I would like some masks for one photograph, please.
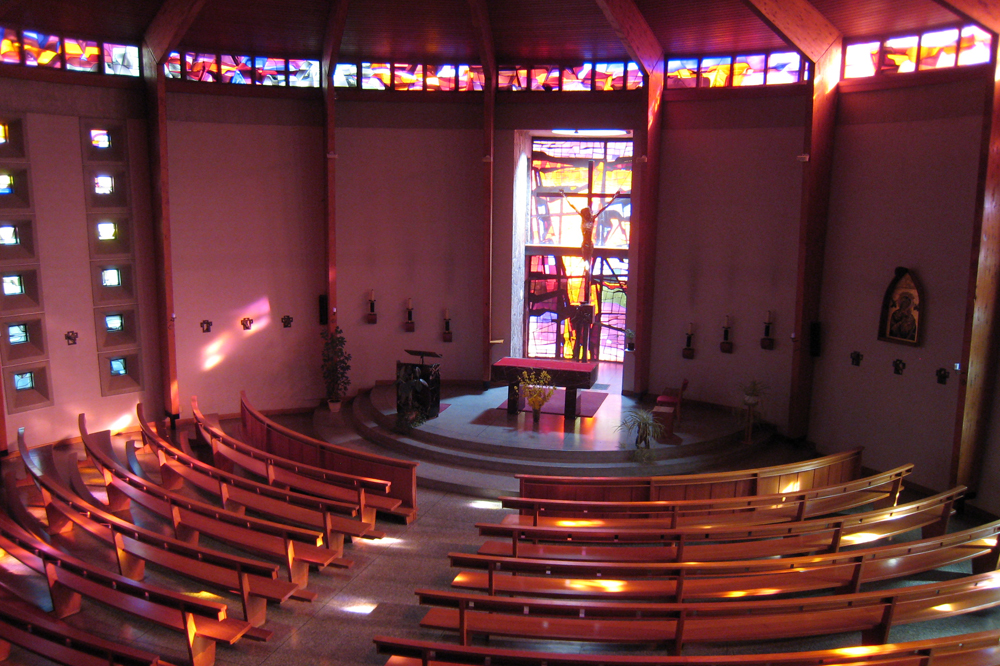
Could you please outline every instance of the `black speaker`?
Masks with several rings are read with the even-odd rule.
[[[319,311],[319,325],[327,325],[329,321],[328,314],[328,296],[325,294],[321,294],[318,299]]]
[[[815,321],[810,323],[809,328],[809,349],[811,357],[819,357],[821,353],[821,322]]]

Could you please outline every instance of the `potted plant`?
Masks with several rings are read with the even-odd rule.
[[[635,449],[631,451],[630,457],[634,462],[649,463],[653,461],[654,457],[649,441],[657,439],[663,435],[665,430],[662,424],[657,420],[652,412],[637,407],[633,407],[623,415],[620,424],[616,427],[616,431],[624,431],[627,435],[635,431]],[[623,449],[627,448],[627,444],[623,443],[619,445]]]
[[[766,395],[769,389],[768,385],[755,379],[752,379],[740,385],[739,388],[743,395],[743,404],[749,407],[755,406],[759,404],[763,396]]]
[[[539,422],[541,409],[554,393],[555,389],[552,385],[551,376],[544,370],[538,375],[532,372],[523,371],[521,375],[520,387],[520,394],[524,396],[527,403],[531,408],[534,423]]]
[[[321,334],[324,341],[321,366],[329,407],[332,412],[339,411],[341,401],[346,395],[351,382],[348,374],[351,368],[350,362],[352,357],[346,350],[346,340],[340,327],[336,326],[333,331],[325,330]]]
[[[635,350],[635,332],[631,329],[626,328],[624,331],[625,341],[625,350],[631,352]]]

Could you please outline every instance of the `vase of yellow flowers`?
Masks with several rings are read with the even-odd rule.
[[[520,393],[532,410],[532,416],[535,423],[539,422],[541,409],[554,393],[555,389],[552,385],[551,376],[544,370],[540,373],[523,371],[521,375],[520,388]]]

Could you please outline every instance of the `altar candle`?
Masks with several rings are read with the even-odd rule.
[[[768,324],[772,323],[772,312],[769,310],[766,311],[766,316],[765,323]]]
[[[687,329],[687,335],[693,335],[693,322],[689,322]]]
[[[729,328],[730,326],[730,319],[729,315],[726,315],[725,318],[724,328]]]
[[[449,310],[446,308],[444,312],[444,317],[445,319],[449,319],[450,318],[449,314]]]
[[[412,309],[412,298],[408,298],[407,301],[407,309]]]
[[[374,301],[375,299],[375,293],[374,289],[371,289],[370,291],[370,295],[369,300]]]

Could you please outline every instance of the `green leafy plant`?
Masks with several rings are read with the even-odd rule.
[[[335,402],[342,400],[346,395],[351,383],[349,376],[351,368],[350,362],[352,358],[351,354],[346,352],[346,339],[341,328],[337,326],[333,331],[323,331],[321,335],[324,341],[322,353],[322,372],[328,400]]]
[[[651,440],[657,439],[664,434],[664,428],[651,411],[635,407],[625,413],[622,417],[620,424],[616,427],[616,431],[623,431],[628,435],[634,431],[636,436],[635,449],[649,449]]]

